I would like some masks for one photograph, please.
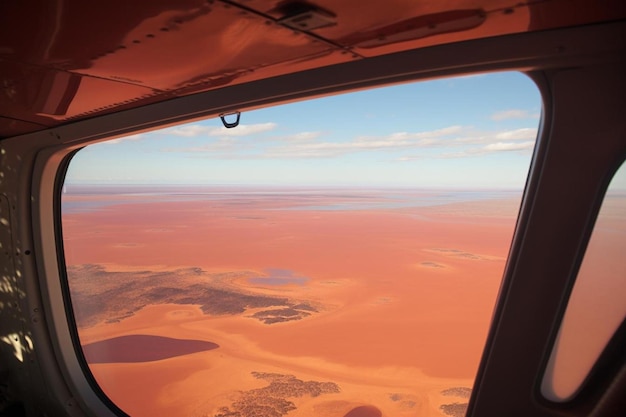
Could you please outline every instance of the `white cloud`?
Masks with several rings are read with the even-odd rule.
[[[252,135],[273,130],[278,126],[274,123],[269,122],[267,123],[256,124],[248,125],[240,125],[234,128],[227,129],[223,126],[219,127],[214,127],[208,132],[209,136],[245,136]]]
[[[141,134],[133,134],[135,135],[131,135],[101,142],[104,144],[116,144],[125,141],[133,141],[141,139],[145,135]]]
[[[234,128],[229,129],[223,126],[206,126],[197,124],[193,125],[188,125],[166,129],[159,132],[160,134],[187,137],[194,137],[203,135],[216,137],[229,136],[243,136],[252,135],[273,130],[278,126],[274,123],[269,122],[267,123],[244,125],[242,124]]]
[[[194,153],[198,154],[203,153],[210,157],[219,158],[249,159],[251,158],[270,159],[334,157],[355,152],[393,150],[435,146],[445,137],[460,133],[465,129],[461,126],[451,126],[441,129],[424,132],[398,132],[379,137],[358,137],[350,141],[342,142],[318,141],[322,133],[305,131],[282,137],[267,137],[253,143],[249,141],[238,141],[233,138],[228,142],[226,135],[221,135],[219,140],[200,146],[185,148],[175,148],[163,149],[164,152]],[[173,133],[188,136],[203,133],[207,135],[214,135],[218,128],[212,128],[196,125],[191,125],[197,127]],[[273,128],[276,124],[268,123],[260,125],[250,125],[248,129],[243,128],[241,136],[256,129],[256,133]]]
[[[182,148],[166,148],[161,150],[162,152],[173,153],[182,153],[203,154],[224,155],[224,153],[235,153],[240,151],[245,148],[250,148],[250,145],[245,142],[243,142],[239,139],[231,137],[222,137],[212,140],[211,142],[197,146]]]
[[[301,132],[291,135],[273,139],[278,139],[287,142],[308,142],[313,140],[319,137],[323,132],[311,131],[304,131],[306,132]]]
[[[537,128],[522,128],[514,130],[502,132],[496,135],[496,139],[509,140],[535,140],[537,135]]]
[[[509,110],[505,110],[497,112],[491,115],[491,120],[498,121],[512,119],[535,119],[539,118],[539,114],[535,113],[531,113],[527,110],[515,109],[511,109]]]
[[[307,158],[334,157],[350,153],[370,151],[388,151],[439,146],[446,141],[453,141],[453,138],[443,138],[462,132],[464,128],[460,126],[452,126],[446,128],[424,132],[396,132],[382,137],[358,137],[348,142],[333,142],[309,141],[302,143],[290,143],[268,149],[262,156],[266,158]]]
[[[413,155],[411,156],[404,156],[396,158],[395,161],[401,162],[405,162],[412,161],[420,159],[424,159],[424,156],[418,155]]]
[[[200,125],[185,125],[178,127],[170,128],[157,132],[157,133],[165,135],[170,135],[186,137],[194,137],[206,133],[208,133],[210,129],[214,129],[212,127]]]
[[[381,137],[357,137],[355,141],[362,142],[374,140],[382,140],[396,143],[400,143],[404,141],[413,141],[417,139],[421,139],[423,144],[435,142],[434,139],[461,133],[469,129],[469,128],[457,125],[431,131],[419,132],[397,132]]]
[[[457,126],[450,126],[440,129],[421,132],[394,132],[384,136],[362,136],[342,141],[325,140],[320,132],[301,132],[279,137],[264,137],[263,140],[251,141],[236,137],[220,136],[203,145],[185,148],[164,149],[165,152],[190,153],[194,157],[202,157],[228,159],[285,159],[330,158],[359,153],[372,153],[376,152],[395,153],[394,158],[399,161],[408,161],[426,157],[426,152],[430,158],[450,158],[471,157],[505,151],[522,151],[533,149],[537,128],[526,128],[491,132],[487,131],[478,131],[471,127]],[[251,125],[249,129],[260,131],[273,128],[275,124]]]
[[[437,155],[429,154],[428,157],[441,158],[464,158],[482,156],[490,153],[513,151],[522,152],[532,150],[534,147],[537,130],[536,128],[525,128],[513,130],[494,132],[481,132],[475,135],[471,131],[451,139],[444,139],[438,140],[429,147],[443,150],[443,152]],[[406,155],[395,159],[398,161],[410,161],[424,158],[424,155]],[[445,152],[453,149],[459,149],[454,152]]]
[[[511,151],[522,152],[533,150],[535,142],[533,141],[526,141],[524,142],[501,142],[491,143],[481,147],[475,147],[463,149],[459,152],[445,153],[440,155],[439,157],[444,159],[476,157],[499,152],[513,152]]]
[[[511,151],[528,150],[534,148],[534,141],[526,141],[524,142],[499,142],[487,145],[483,149],[487,151]]]

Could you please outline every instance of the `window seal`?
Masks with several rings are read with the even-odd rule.
[[[99,385],[94,376],[84,355],[81,345],[71,297],[67,272],[67,266],[65,260],[65,253],[62,222],[62,194],[66,175],[72,159],[83,148],[79,148],[66,155],[58,168],[57,175],[54,186],[54,191],[53,204],[55,236],[57,237],[57,255],[58,275],[62,293],[67,323],[75,356],[88,384],[100,400],[116,415],[122,417],[131,417],[115,404],[106,394]]]

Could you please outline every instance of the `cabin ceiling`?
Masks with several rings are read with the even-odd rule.
[[[407,50],[488,37],[622,19],[626,17],[626,6],[623,0],[590,1],[586,0],[447,0],[397,0],[373,1],[351,0],[278,1],[272,0],[156,0],[137,2],[125,0],[38,0],[30,2],[4,1],[0,6],[0,137],[10,137],[112,112],[241,83]]]

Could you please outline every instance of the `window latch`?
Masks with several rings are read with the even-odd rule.
[[[223,113],[219,116],[225,128],[233,128],[239,125],[240,119],[240,115],[241,115],[239,111],[235,111],[237,112],[229,113]],[[232,117],[230,116],[235,116],[235,120],[232,122],[227,121],[226,117]]]

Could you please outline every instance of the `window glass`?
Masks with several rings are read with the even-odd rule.
[[[551,356],[542,385],[543,394],[549,399],[559,402],[567,401],[575,395],[611,338],[626,316],[626,261],[626,169],[623,164],[614,177],[605,196],[572,291]]]
[[[537,131],[542,104],[536,86],[522,73],[500,73],[393,86],[301,102],[243,113],[240,127],[225,129],[219,120],[208,120],[91,145],[78,152],[70,164],[62,194],[62,224],[68,282],[79,338],[89,369],[106,395],[131,417],[160,415],[233,417],[319,416],[341,417],[462,415],[467,405],[506,260]]]

